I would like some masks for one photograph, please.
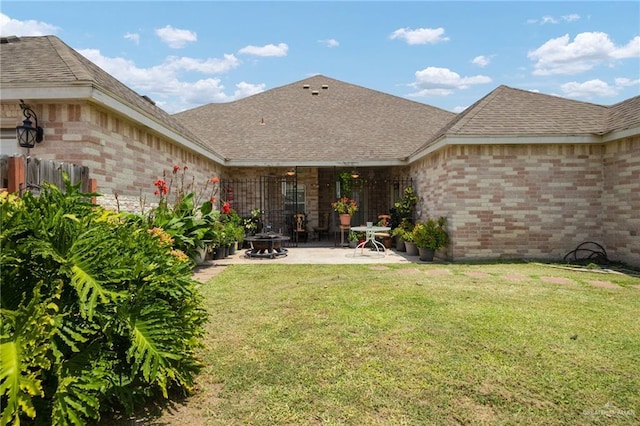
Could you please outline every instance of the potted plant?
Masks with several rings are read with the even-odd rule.
[[[391,232],[391,236],[395,238],[396,251],[406,252],[406,247],[405,243],[407,234],[411,232],[413,228],[413,224],[409,219],[404,218],[397,227],[394,228]]]
[[[350,226],[351,217],[358,209],[358,205],[357,201],[349,197],[343,196],[331,204],[333,209],[340,215],[341,225],[346,226]]]
[[[403,192],[403,196],[399,200],[395,202],[393,207],[390,211],[392,216],[392,223],[396,225],[400,224],[404,220],[413,221],[413,213],[418,200],[418,198],[412,186],[407,186]]]
[[[405,249],[407,255],[412,256],[416,256],[419,254],[418,251],[416,244],[414,240],[414,235],[415,225],[410,231],[406,231],[404,235]]]
[[[420,254],[420,260],[430,261],[434,258],[435,251],[448,245],[449,239],[445,228],[446,224],[446,217],[441,217],[437,219],[430,218],[423,222],[416,223],[412,232],[414,240]]]
[[[350,231],[348,235],[349,247],[352,248],[356,248],[358,244],[360,236],[354,231]]]

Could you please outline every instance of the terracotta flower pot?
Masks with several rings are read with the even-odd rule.
[[[351,218],[352,217],[348,214],[340,214],[340,224],[343,226],[350,226]]]

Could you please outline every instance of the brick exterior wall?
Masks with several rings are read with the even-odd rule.
[[[454,260],[477,259],[543,259],[560,260],[581,242],[594,241],[605,246],[610,259],[640,265],[639,219],[640,203],[640,142],[637,138],[603,145],[502,145],[448,146],[412,164],[412,175],[420,198],[417,208],[419,218],[447,216],[451,244],[442,255]]]
[[[103,195],[96,200],[106,207],[115,209],[119,204],[120,210],[137,212],[154,204],[157,198],[154,194],[154,181],[163,176],[163,171],[171,176],[173,165],[188,166],[184,187],[194,184],[199,193],[211,176],[220,176],[222,166],[199,155],[178,146],[168,139],[140,125],[125,117],[87,102],[68,104],[51,103],[29,105],[34,109],[45,132],[45,140],[30,151],[32,156],[88,166],[91,177],[96,179],[98,192]],[[2,105],[2,117],[15,117],[17,124],[22,117],[19,107],[15,104]]]
[[[603,237],[610,258],[632,265],[640,266],[640,136],[633,137],[605,144],[603,167],[604,178],[602,199],[603,211],[602,223]]]
[[[594,240],[605,247],[610,259],[640,267],[640,136],[601,144],[587,145],[557,144],[523,145],[459,145],[445,147],[413,163],[409,170],[420,198],[417,208],[417,220],[441,216],[447,217],[451,244],[441,255],[453,260],[478,259],[523,259],[560,260],[581,242]],[[98,202],[109,208],[138,212],[155,204],[154,181],[166,172],[170,177],[173,165],[188,166],[184,182],[190,190],[192,183],[199,194],[212,175],[242,180],[275,173],[273,168],[227,168],[185,149],[125,117],[87,102],[31,105],[45,130],[45,141],[32,150],[31,156],[89,166],[91,177],[97,179]],[[320,212],[326,210],[329,192],[320,190],[328,178],[316,169],[309,169],[299,176],[299,183],[307,184],[307,204],[310,226],[317,226]],[[13,104],[2,104],[1,115],[3,122],[15,118],[17,126],[22,119],[19,107]]]

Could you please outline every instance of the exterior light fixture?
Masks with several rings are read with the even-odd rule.
[[[360,174],[356,171],[358,170],[353,170],[351,173],[351,177],[355,179],[359,178]]]
[[[291,177],[296,175],[296,170],[294,169],[289,169],[285,172],[286,176],[287,176]]]
[[[20,106],[24,116],[23,124],[16,127],[16,132],[19,146],[25,148],[33,148],[36,143],[42,142],[44,133],[43,128],[39,126],[37,117],[34,111],[26,104],[21,100]],[[32,117],[35,121],[35,128],[32,124]]]

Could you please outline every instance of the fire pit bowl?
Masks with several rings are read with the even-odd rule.
[[[246,256],[250,258],[274,258],[287,255],[287,249],[282,247],[282,243],[288,241],[290,237],[271,232],[266,233],[260,233],[253,236],[246,237],[244,240],[250,242],[251,248],[246,251]]]

